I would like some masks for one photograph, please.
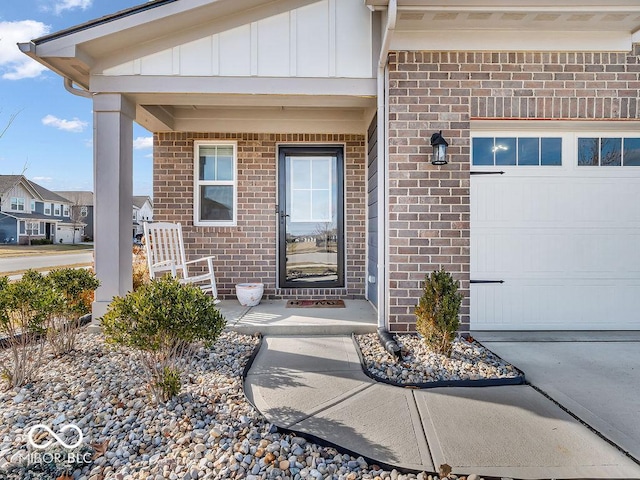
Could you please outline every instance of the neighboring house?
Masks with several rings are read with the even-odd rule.
[[[380,326],[396,331],[414,330],[414,312],[425,274],[442,267],[456,275],[465,296],[462,311],[463,328],[479,330],[640,330],[640,255],[638,250],[640,171],[640,2],[625,0],[548,0],[435,2],[427,0],[158,0],[20,45],[22,51],[64,77],[67,89],[93,101],[97,216],[104,241],[96,247],[96,270],[101,282],[93,314],[102,314],[114,295],[124,295],[131,287],[130,257],[133,120],[154,133],[154,220],[182,222],[189,255],[215,254],[220,296],[233,297],[236,282],[262,281],[270,298],[368,298],[377,310]],[[432,165],[430,137],[440,131],[449,145],[446,164]]]
[[[71,218],[72,222],[84,224],[84,229],[82,239],[83,240],[93,241],[94,235],[94,219],[93,192],[89,191],[56,191],[55,193],[69,200],[71,204]]]
[[[65,198],[29,180],[22,175],[0,175],[0,242],[11,244],[29,244],[32,240],[45,239],[58,243],[73,243],[75,231],[75,242],[81,237],[83,224],[74,224],[71,220],[71,203]]]
[[[133,196],[133,213],[132,217],[133,223],[133,237],[140,239],[144,234],[143,226],[144,222],[153,222],[153,204],[151,198],[148,196]]]

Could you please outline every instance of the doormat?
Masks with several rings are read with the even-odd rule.
[[[345,304],[343,300],[288,300],[285,308],[345,308]]]

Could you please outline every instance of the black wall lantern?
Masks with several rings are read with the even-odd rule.
[[[447,149],[448,143],[442,136],[442,131],[438,132],[439,133],[434,133],[431,137],[431,145],[433,149],[432,157],[431,162],[434,165],[444,165],[448,163],[447,158]]]

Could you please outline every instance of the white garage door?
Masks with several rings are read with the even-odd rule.
[[[471,329],[479,330],[640,330],[640,139],[629,135],[606,135],[590,133],[507,135],[492,134],[473,135],[473,159],[471,188]]]
[[[70,226],[62,226],[58,225],[56,232],[56,240],[55,238],[56,243],[60,243],[61,238],[63,243],[73,243],[73,235],[74,229]],[[78,241],[78,236],[76,233],[76,241]]]

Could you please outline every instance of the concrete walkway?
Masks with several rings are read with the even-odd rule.
[[[284,428],[316,436],[381,463],[416,470],[436,471],[443,462],[452,465],[454,473],[525,478],[640,478],[640,466],[617,449],[593,433],[555,404],[529,386],[474,388],[443,388],[424,390],[403,389],[374,382],[362,373],[356,348],[350,337],[344,336],[267,336],[245,380],[245,391],[248,397],[271,422]]]

